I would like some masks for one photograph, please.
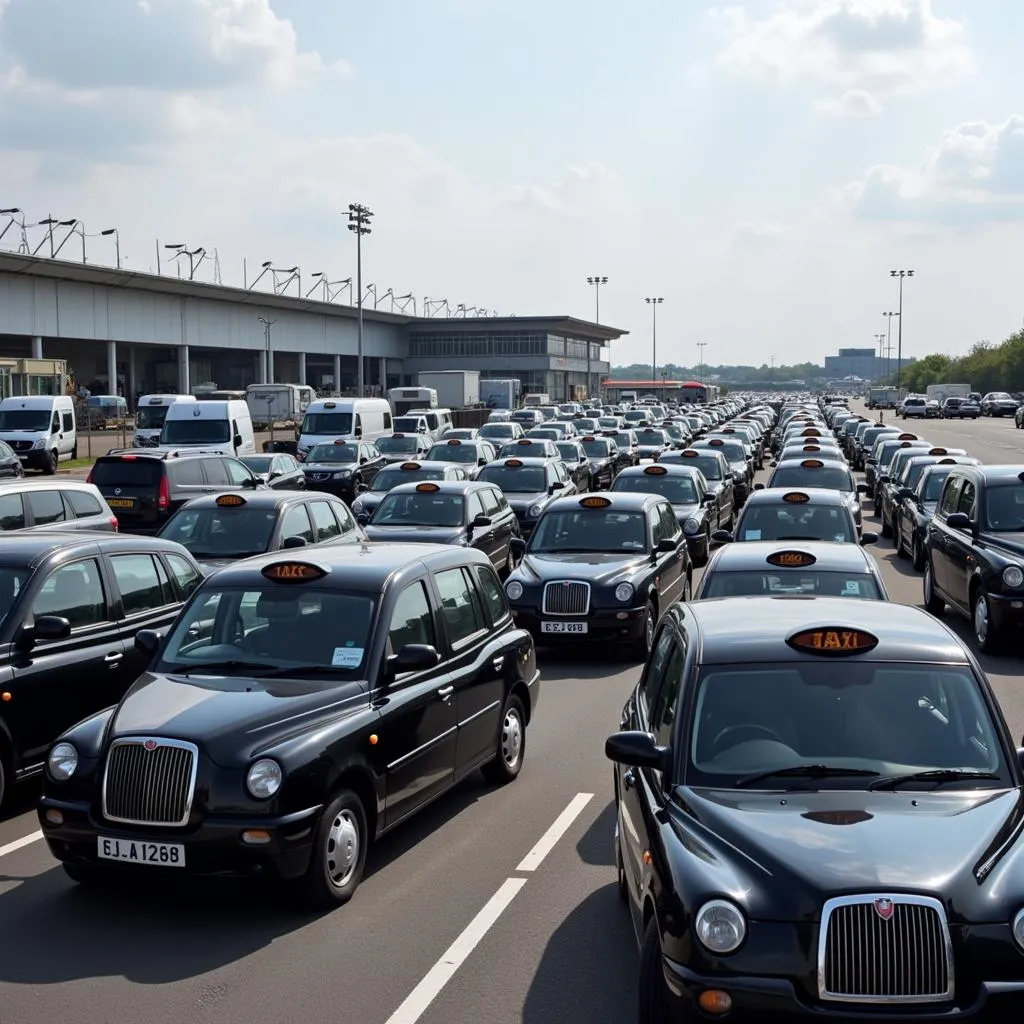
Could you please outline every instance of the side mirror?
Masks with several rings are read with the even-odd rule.
[[[762,483],[756,483],[754,486],[754,490],[764,490],[766,486]]]
[[[405,672],[425,670],[432,668],[439,664],[441,659],[437,650],[434,646],[426,644],[405,644],[390,663],[396,672]]]
[[[869,488],[865,483],[861,483],[856,485],[856,493],[861,495],[865,495],[869,493]]]
[[[659,746],[653,734],[637,731],[624,731],[613,734],[606,740],[605,755],[611,761],[629,767],[647,768],[664,773],[669,770],[671,763],[671,753],[670,748]]]
[[[478,466],[484,466],[488,464],[488,459],[485,457],[480,457],[477,462]]]
[[[718,543],[729,543],[734,540],[734,536],[730,531],[724,530],[716,530],[711,535],[712,540]]]
[[[236,449],[242,446],[243,440],[241,434],[235,434],[233,438],[233,444]]]
[[[860,545],[866,546],[878,543],[878,537],[877,533],[867,532],[863,532],[860,539]]]
[[[549,486],[548,491],[548,495],[553,495],[555,492],[564,488],[564,483],[556,481]]]
[[[364,513],[360,513],[356,515],[356,520],[357,524],[364,527],[369,524],[371,518],[369,514]]]
[[[680,539],[666,538],[662,538],[658,543],[655,550],[660,553],[668,553],[677,551],[680,545]]]
[[[71,626],[68,619],[60,616],[52,615],[38,616],[30,633],[31,641],[38,641],[45,640],[52,641],[66,639],[71,634]]]
[[[150,658],[154,657],[159,649],[163,638],[162,634],[158,631],[145,629],[136,633],[134,640],[134,647],[140,653]]]
[[[510,541],[510,549],[512,553],[518,556],[525,554],[527,547],[527,541],[520,537],[513,537]]]
[[[244,488],[249,488],[251,489],[259,487],[261,482],[257,477],[253,476],[243,479],[241,486]]]
[[[268,482],[278,478],[283,475],[280,471],[273,471],[268,474]]]
[[[363,456],[365,457],[361,457],[359,461],[360,465],[366,464],[369,461],[367,457]]]
[[[493,524],[491,517],[481,513],[475,517],[471,524],[475,528],[483,528],[488,527]]]
[[[717,496],[712,493],[708,493],[703,496],[701,503],[705,505],[713,505],[717,504]]]
[[[881,474],[878,478],[878,481],[881,485],[890,481],[890,476],[887,474]]]
[[[969,516],[965,513],[957,512],[949,515],[946,520],[948,527],[952,529],[968,531],[973,527]]]
[[[904,486],[899,489],[897,496],[901,499],[908,499],[914,497],[914,492],[913,488]]]
[[[302,536],[293,535],[284,539],[281,546],[282,549],[294,549],[303,547],[307,545],[307,541]]]

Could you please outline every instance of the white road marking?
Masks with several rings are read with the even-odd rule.
[[[538,867],[570,827],[574,821],[593,798],[594,794],[588,793],[578,793],[532,849],[515,869],[519,872],[532,872]]]
[[[0,847],[0,857],[13,853],[42,839],[44,834],[40,831],[37,831]]]
[[[476,916],[388,1019],[386,1024],[415,1024],[447,984],[526,883],[526,879],[508,877]]]

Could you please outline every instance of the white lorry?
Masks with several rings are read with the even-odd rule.
[[[245,400],[250,412],[254,428],[258,430],[265,430],[272,424],[299,424],[309,406],[316,398],[313,388],[306,385],[279,383],[249,385],[246,389]]]

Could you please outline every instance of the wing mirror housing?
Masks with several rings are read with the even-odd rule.
[[[860,546],[866,546],[878,543],[878,534],[871,532],[863,532],[860,538]]]
[[[908,499],[914,497],[914,492],[913,488],[904,486],[899,489],[897,496],[901,499]]]
[[[54,615],[44,615],[36,618],[33,626],[23,628],[18,635],[17,646],[23,649],[31,648],[37,641],[53,641],[65,639],[70,636],[71,628],[69,620],[63,617]]]
[[[475,528],[484,528],[492,525],[492,518],[484,514],[478,514],[473,520],[471,525]]]
[[[864,495],[868,494],[870,490],[866,483],[861,483],[856,485],[856,493],[860,495]]]
[[[243,440],[242,435],[236,433],[233,437],[233,444],[236,449],[242,446]]]
[[[154,658],[159,649],[162,642],[163,636],[159,631],[146,629],[138,631],[134,638],[134,646],[137,651],[149,658]]]
[[[527,547],[527,541],[520,537],[513,537],[510,541],[510,549],[515,555],[520,556],[525,554]]]
[[[371,518],[369,514],[365,513],[361,513],[356,516],[356,522],[361,526],[365,526],[369,524]]]
[[[563,489],[565,485],[561,482],[557,481],[551,484],[548,489],[548,494],[553,495],[559,490]]]
[[[758,483],[754,484],[754,491],[760,490],[764,490],[766,486],[762,483]]]
[[[717,543],[729,543],[734,540],[734,536],[732,532],[720,529],[713,532],[710,538]]]
[[[972,529],[972,523],[970,517],[966,514],[961,512],[957,512],[949,515],[946,520],[948,527],[952,529],[968,531]]]
[[[665,773],[671,768],[671,748],[659,746],[654,734],[637,731],[622,731],[609,736],[605,745],[605,755],[609,760],[627,767],[645,768]]]
[[[307,545],[307,541],[301,536],[294,535],[285,538],[281,545],[282,549],[294,549],[303,547]]]
[[[711,506],[717,504],[717,496],[712,493],[708,493],[703,496],[701,503],[705,505]]]
[[[441,662],[440,654],[434,646],[427,644],[412,644],[404,645],[391,660],[391,666],[395,672],[405,672],[426,670],[437,666]]]

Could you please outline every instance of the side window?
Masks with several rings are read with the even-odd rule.
[[[180,486],[202,486],[206,481],[203,474],[202,460],[196,459],[187,459],[176,463],[174,470],[174,481]]]
[[[56,568],[43,584],[33,603],[32,610],[33,620],[47,614],[67,618],[73,628],[85,627],[107,621],[105,596],[97,562],[92,558]]]
[[[64,432],[69,432],[75,430],[75,424],[73,412],[65,411],[62,415],[63,428]]]
[[[492,626],[496,624],[510,615],[505,594],[493,570],[488,567],[482,566],[477,569],[477,578],[480,592],[488,609]]]
[[[330,506],[338,522],[341,536],[350,533],[356,529],[356,522],[347,506],[339,501],[330,503]]]
[[[187,599],[201,583],[202,577],[195,567],[179,555],[167,554],[166,559],[182,593],[182,598]]]
[[[671,538],[675,538],[679,536],[681,529],[671,506],[664,504],[661,508],[661,515],[663,528],[665,536]]]
[[[442,609],[451,643],[457,645],[485,628],[482,613],[474,586],[462,568],[439,572],[435,575],[435,581],[441,597]]]
[[[329,502],[323,501],[314,501],[309,503],[309,509],[311,513],[316,534],[317,542],[327,541],[340,534],[340,530]]]
[[[942,493],[942,497],[939,511],[943,516],[947,516],[956,510],[962,483],[962,478],[951,476],[947,480]]]
[[[0,441],[0,459],[14,458],[14,452],[6,442]]]
[[[224,461],[224,465],[228,474],[231,484],[237,486],[241,486],[251,480],[253,475],[243,463],[229,459]]]
[[[664,523],[660,511],[660,507],[656,507],[653,511],[650,517],[650,521],[652,529],[652,542],[655,547],[667,536],[664,527]]]
[[[484,509],[479,492],[471,492],[467,497],[467,521],[471,523],[479,515],[484,515]]]
[[[166,568],[163,563],[158,557],[154,556],[153,559],[156,569],[160,585],[163,598],[162,603],[164,605],[175,603],[177,599]]]
[[[51,433],[58,433],[60,430],[60,414],[56,410],[53,414],[51,424]]]
[[[970,479],[965,479],[963,484],[958,503],[957,510],[975,519],[975,501],[976,491],[975,484]]]
[[[282,543],[290,537],[300,537],[310,544],[314,543],[314,537],[305,503],[288,509],[283,516],[280,534],[280,539]]]
[[[63,494],[65,500],[70,507],[73,514],[78,518],[102,515],[104,510],[97,498],[88,492],[75,490],[65,490]]]
[[[484,514],[491,516],[499,515],[500,507],[498,500],[498,492],[491,488],[485,488],[478,493],[482,502]]]
[[[0,531],[6,531],[23,529],[26,525],[21,494],[12,494],[0,495]]]
[[[162,607],[165,603],[159,577],[152,556],[147,554],[112,555],[110,560],[121,596],[124,613],[128,616],[141,613]]]
[[[206,483],[216,486],[228,486],[230,483],[230,478],[227,471],[226,460],[215,458],[202,460],[202,466],[205,477]]]
[[[685,663],[684,649],[673,631],[670,646],[664,670],[662,683],[649,722],[650,728],[656,734],[659,745],[666,746],[671,743],[673,726],[676,717]]]
[[[36,525],[42,525],[65,521],[66,517],[64,504],[59,490],[34,490],[26,492],[25,496],[34,521]]]
[[[675,640],[672,629],[666,624],[661,630],[656,640],[638,691],[638,698],[642,713],[642,719],[649,725],[655,708],[664,673],[664,669]]]
[[[436,637],[429,603],[423,583],[417,582],[407,586],[396,601],[389,631],[389,642],[392,654],[396,654],[406,645],[412,643],[436,646]]]
[[[383,417],[383,427],[386,432],[390,432],[393,430],[392,417],[390,412],[384,412]]]

